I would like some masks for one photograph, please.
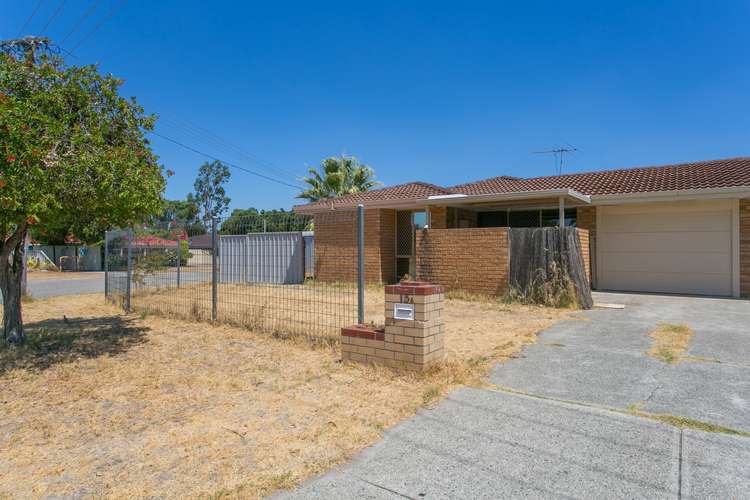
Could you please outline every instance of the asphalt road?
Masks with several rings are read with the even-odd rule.
[[[382,441],[362,452],[353,461],[278,497],[285,498],[747,498],[750,494],[750,438],[678,427],[626,413],[632,404],[650,412],[689,417],[737,429],[750,430],[750,331],[750,303],[746,301],[658,296],[597,294],[598,301],[627,303],[625,310],[596,310],[580,314],[587,319],[561,322],[542,334],[537,343],[524,350],[521,357],[498,366],[490,378],[496,389],[463,388],[453,392],[446,400],[387,431]],[[645,355],[652,344],[648,334],[661,322],[686,323],[696,332],[688,352],[694,359],[669,366]]]
[[[83,279],[72,279],[64,277],[64,272],[61,279],[30,279],[28,283],[28,290],[33,298],[43,298],[64,295],[74,295],[90,293],[104,292],[104,273],[91,273],[92,277],[88,277]]]

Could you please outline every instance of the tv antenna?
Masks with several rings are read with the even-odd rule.
[[[536,151],[532,153],[537,154],[550,154],[554,155],[555,167],[557,171],[557,175],[561,175],[563,171],[564,161],[565,154],[572,154],[578,151],[579,149],[569,144],[568,143],[567,147],[556,147],[552,149],[543,151]]]

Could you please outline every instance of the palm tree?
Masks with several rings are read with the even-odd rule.
[[[366,165],[360,164],[356,157],[340,156],[342,157],[331,157],[323,160],[319,169],[309,168],[309,177],[302,179],[309,187],[296,197],[312,201],[316,201],[369,190],[381,183],[374,180],[374,172],[372,168]]]

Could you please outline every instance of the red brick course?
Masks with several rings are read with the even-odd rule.
[[[508,283],[508,266],[509,262],[507,228],[466,228],[464,229],[433,229],[418,231],[416,239],[417,245],[417,278],[442,285],[449,290],[461,290],[473,293],[492,295],[501,295],[505,293]]]
[[[434,285],[426,282],[412,281],[408,281],[395,285],[390,285],[385,287],[385,294],[410,295],[431,295],[443,293],[444,290],[442,286],[438,285]]]
[[[347,327],[341,329],[341,336],[383,341],[384,339],[384,330],[368,325],[355,325]]]

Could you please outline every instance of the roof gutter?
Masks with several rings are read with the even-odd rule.
[[[340,210],[355,210],[358,204],[337,205],[333,203],[329,203],[312,206],[308,205],[298,205],[291,207],[295,213],[306,214],[311,214],[322,213]],[[385,200],[365,201],[360,203],[366,208],[414,208],[419,200],[412,199],[410,200]]]
[[[452,204],[462,204],[486,202],[515,201],[520,201],[533,199],[566,197],[585,204],[591,203],[591,197],[571,189],[564,188],[557,189],[526,191],[477,195],[468,195],[458,194],[431,196],[426,199],[416,201],[418,205],[423,206],[444,204],[449,201]]]
[[[666,201],[708,200],[713,199],[725,199],[750,198],[750,186],[740,186],[738,187],[731,187],[662,191],[620,194],[592,195],[591,200],[592,205],[613,205]]]

